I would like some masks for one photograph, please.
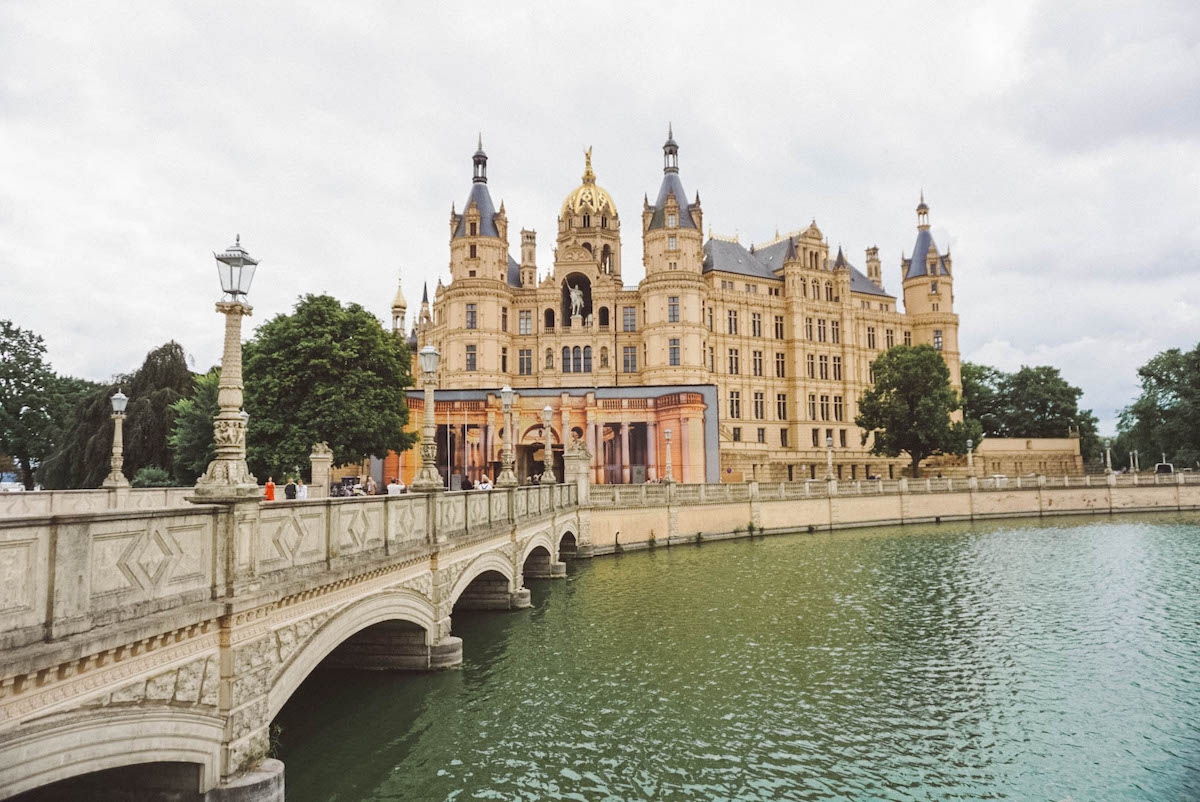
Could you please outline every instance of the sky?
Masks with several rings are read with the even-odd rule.
[[[666,126],[673,123],[684,187],[701,195],[707,229],[752,243],[816,223],[861,269],[865,247],[880,247],[886,290],[900,295],[900,257],[914,245],[917,197],[923,188],[937,245],[953,251],[962,357],[1011,371],[1026,363],[1058,366],[1110,432],[1119,409],[1136,397],[1136,368],[1163,348],[1195,346],[1200,333],[1200,5],[1191,0],[1127,3],[1017,2],[471,4],[400,3],[16,2],[0,4],[0,316],[43,335],[57,371],[99,380],[136,368],[148,350],[175,338],[203,370],[219,361],[222,324],[212,308],[219,294],[213,253],[240,239],[261,264],[250,297],[254,325],[289,309],[305,293],[329,293],[387,318],[399,278],[414,314],[424,282],[448,281],[449,213],[468,196],[476,137],[482,132],[493,200],[505,203],[511,230],[537,229],[540,270],[550,268],[556,214],[582,174],[584,149],[625,221],[623,265],[627,285],[641,279],[640,203],[659,186]]]

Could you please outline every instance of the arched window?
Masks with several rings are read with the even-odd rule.
[[[569,347],[564,346],[562,350],[562,372],[567,373],[571,372],[571,353]]]
[[[547,330],[553,330],[555,325],[555,320],[554,311],[549,308],[545,310],[544,317],[544,328]]]
[[[607,217],[606,215],[602,215],[601,222],[601,227],[602,229],[606,229],[608,228],[607,221]]]
[[[814,279],[812,282],[812,296],[814,300],[820,300],[820,285],[818,281]]]
[[[612,264],[612,251],[609,245],[605,244],[602,249],[600,259],[601,267],[604,272],[611,272]]]
[[[582,364],[582,353],[580,347],[577,346],[573,348],[572,355],[572,372],[582,372],[583,369]]]
[[[585,346],[583,350],[583,372],[588,373],[592,372],[592,350],[590,346]]]
[[[548,370],[552,370],[554,366],[553,363],[554,360],[552,348],[547,348],[545,351],[545,368]]]
[[[609,363],[608,360],[608,351],[606,347],[602,347],[600,351],[600,368],[607,368]]]
[[[587,250],[589,254],[593,253],[593,248],[591,244],[592,243],[585,243],[587,242],[583,243],[583,247]]]
[[[584,212],[583,219],[583,228],[587,228],[591,226],[590,214]]]
[[[825,301],[834,301],[833,289],[833,284],[827,281],[825,284]]]
[[[600,307],[598,313],[598,322],[601,327],[608,327],[610,323],[609,315],[609,311],[607,307]]]

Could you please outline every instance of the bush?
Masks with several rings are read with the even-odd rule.
[[[145,466],[137,471],[131,482],[132,486],[136,488],[169,487],[174,486],[174,482],[169,472],[159,466]]]

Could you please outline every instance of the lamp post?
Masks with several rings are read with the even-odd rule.
[[[444,489],[443,481],[436,468],[436,438],[435,393],[436,376],[440,355],[435,346],[427,345],[420,351],[418,359],[423,375],[424,403],[422,434],[420,449],[421,459],[421,467],[413,481],[412,492],[436,492]]]
[[[1111,439],[1105,439],[1105,456],[1106,474],[1112,474],[1111,461]]]
[[[224,348],[218,390],[219,411],[214,421],[214,437],[216,456],[195,486],[196,495],[204,499],[257,497],[261,492],[246,463],[246,426],[248,417],[242,409],[243,395],[241,335],[242,317],[252,314],[252,307],[245,302],[258,264],[240,244],[240,234],[232,247],[215,256],[223,297],[216,305],[216,310],[225,316]]]
[[[832,436],[826,436],[827,456],[827,481],[833,481],[833,440]]]
[[[541,479],[541,484],[552,484],[557,482],[553,469],[552,434],[551,424],[553,411],[550,405],[546,405],[542,411],[543,415],[544,453],[544,467]]]
[[[495,483],[495,487],[514,487],[518,485],[518,479],[515,473],[514,466],[512,407],[514,393],[510,385],[505,385],[501,390],[502,410],[504,430],[504,441],[502,445],[502,469]]]
[[[123,424],[128,398],[120,389],[110,398],[113,412],[112,417],[114,427],[110,465],[110,472],[101,486],[108,488],[128,487],[129,483],[122,471],[123,463]]]
[[[672,468],[672,451],[671,447],[672,435],[672,430],[667,428],[664,433],[666,444],[665,477],[663,481],[666,483],[675,483]]]
[[[973,452],[974,440],[969,438],[966,442],[967,450],[967,460],[968,476],[974,476],[973,467]]]

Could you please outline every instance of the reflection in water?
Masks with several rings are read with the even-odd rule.
[[[1195,516],[1177,516],[876,529],[679,547],[575,564],[567,581],[533,583],[533,610],[456,616],[454,632],[464,639],[463,669],[431,675],[323,671],[312,675],[279,716],[289,800],[494,799],[899,799],[1200,799],[1200,527]]]

